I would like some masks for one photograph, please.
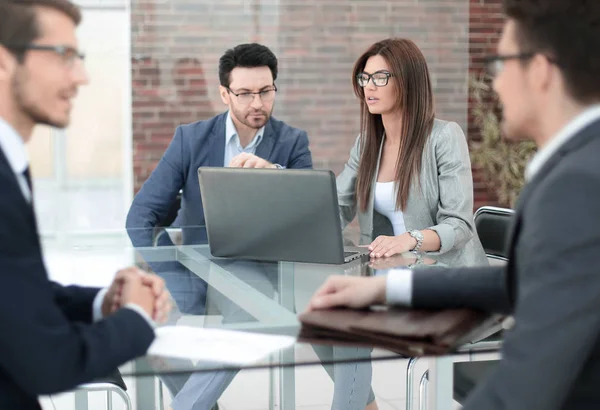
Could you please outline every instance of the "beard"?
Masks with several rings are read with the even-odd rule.
[[[252,109],[249,111],[240,110],[232,106],[232,111],[236,118],[240,122],[249,128],[258,130],[267,124],[272,113],[263,109],[257,110]],[[250,118],[254,115],[262,115],[262,117],[256,118]]]
[[[13,77],[11,84],[11,88],[12,98],[15,103],[18,115],[28,121],[35,125],[39,124],[59,128],[65,128],[69,123],[68,119],[65,121],[55,120],[50,117],[31,96],[27,89],[28,75],[22,70],[18,70]]]

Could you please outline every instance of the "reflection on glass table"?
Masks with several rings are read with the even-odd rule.
[[[346,408],[361,409],[374,398],[371,388],[371,361],[391,361],[403,358],[394,352],[376,349],[305,344],[294,340],[300,330],[297,314],[304,311],[311,296],[331,274],[354,275],[369,275],[380,274],[388,269],[400,267],[425,267],[437,265],[435,259],[418,255],[408,254],[377,261],[364,259],[341,265],[321,265],[286,262],[262,262],[212,258],[207,244],[176,245],[178,232],[170,233],[174,244],[169,246],[151,246],[134,248],[129,240],[131,233],[108,231],[92,234],[73,235],[67,238],[45,238],[44,243],[47,253],[49,269],[54,279],[63,282],[106,287],[117,269],[134,263],[152,270],[163,278],[173,298],[174,308],[165,326],[184,326],[199,329],[222,329],[290,337],[294,342],[251,363],[233,364],[168,357],[146,356],[123,368],[123,375],[136,378],[137,408],[155,408],[155,381],[150,376],[159,376],[175,398],[172,408],[210,408],[233,379],[240,369],[273,369],[271,386],[279,400],[280,408],[293,409],[295,405],[295,366],[323,366],[335,383],[333,402],[334,407],[344,401]],[[446,392],[451,398],[451,388]],[[276,405],[273,397],[270,404]]]

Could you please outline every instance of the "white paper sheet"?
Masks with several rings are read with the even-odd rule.
[[[295,344],[296,338],[289,336],[279,336],[218,329],[199,328],[187,326],[164,326],[156,329],[156,338],[148,350],[147,354],[155,356],[170,357],[228,364],[248,364],[256,362],[266,357],[270,354]]]

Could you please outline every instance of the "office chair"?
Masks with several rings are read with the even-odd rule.
[[[180,191],[177,195],[175,200],[172,204],[166,217],[160,222],[159,226],[154,228],[153,237],[153,245],[156,246],[158,242],[162,235],[168,234],[167,230],[174,222],[178,214],[178,212],[181,206],[182,192]]]
[[[117,370],[110,375],[104,378],[97,379],[91,382],[83,384],[75,388],[75,392],[79,391],[83,391],[86,393],[94,391],[107,391],[107,410],[112,410],[112,393],[116,393],[122,398],[125,403],[127,410],[132,410],[132,406],[131,401],[127,392],[127,388],[119,371]]]
[[[474,217],[476,230],[487,257],[491,264],[497,261],[505,263],[507,259],[507,251],[506,246],[514,214],[512,209],[503,208],[488,206],[483,206],[476,211]]]
[[[512,223],[514,214],[512,209],[489,206],[483,206],[476,211],[474,215],[475,228],[491,266],[504,265],[507,260],[507,253],[506,246]],[[455,362],[454,369],[454,399],[461,404],[475,385],[475,380],[479,379],[492,368],[495,361],[484,360],[478,363],[464,362]],[[413,389],[415,365],[418,358],[409,358],[406,377],[406,410],[413,410],[413,405],[412,393]],[[428,377],[428,371],[426,370],[421,379],[419,391],[419,398],[420,408],[424,408],[423,405]],[[502,329],[485,338],[470,342],[474,344],[480,342],[495,342],[501,345]],[[510,325],[510,317],[506,322],[506,326]],[[464,373],[472,377],[463,377]],[[476,358],[470,361],[477,361]]]

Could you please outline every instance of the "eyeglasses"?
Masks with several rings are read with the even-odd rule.
[[[52,52],[60,56],[64,64],[68,67],[72,67],[76,60],[85,60],[85,55],[74,48],[70,46],[61,45],[53,46],[49,45],[45,45],[29,44],[30,45],[14,46],[8,46],[7,48],[11,50],[19,52],[23,52],[31,50],[40,51],[47,51]]]
[[[495,77],[501,73],[504,68],[505,61],[512,60],[517,59],[515,60],[525,61],[531,59],[538,53],[530,52],[515,54],[505,55],[497,55],[486,57],[484,60],[486,71],[491,77]],[[548,58],[549,61],[554,62],[552,58]]]
[[[238,99],[239,103],[244,104],[244,105],[249,104],[254,100],[255,96],[257,96],[264,102],[270,102],[274,100],[277,91],[277,87],[273,84],[273,88],[256,92],[248,92],[236,93],[232,91],[229,87],[226,87],[229,93],[233,94]]]
[[[357,82],[359,86],[363,88],[367,86],[370,79],[372,79],[373,84],[378,87],[382,87],[387,85],[390,77],[394,75],[386,71],[377,71],[376,73],[370,74],[364,72],[357,75]]]

